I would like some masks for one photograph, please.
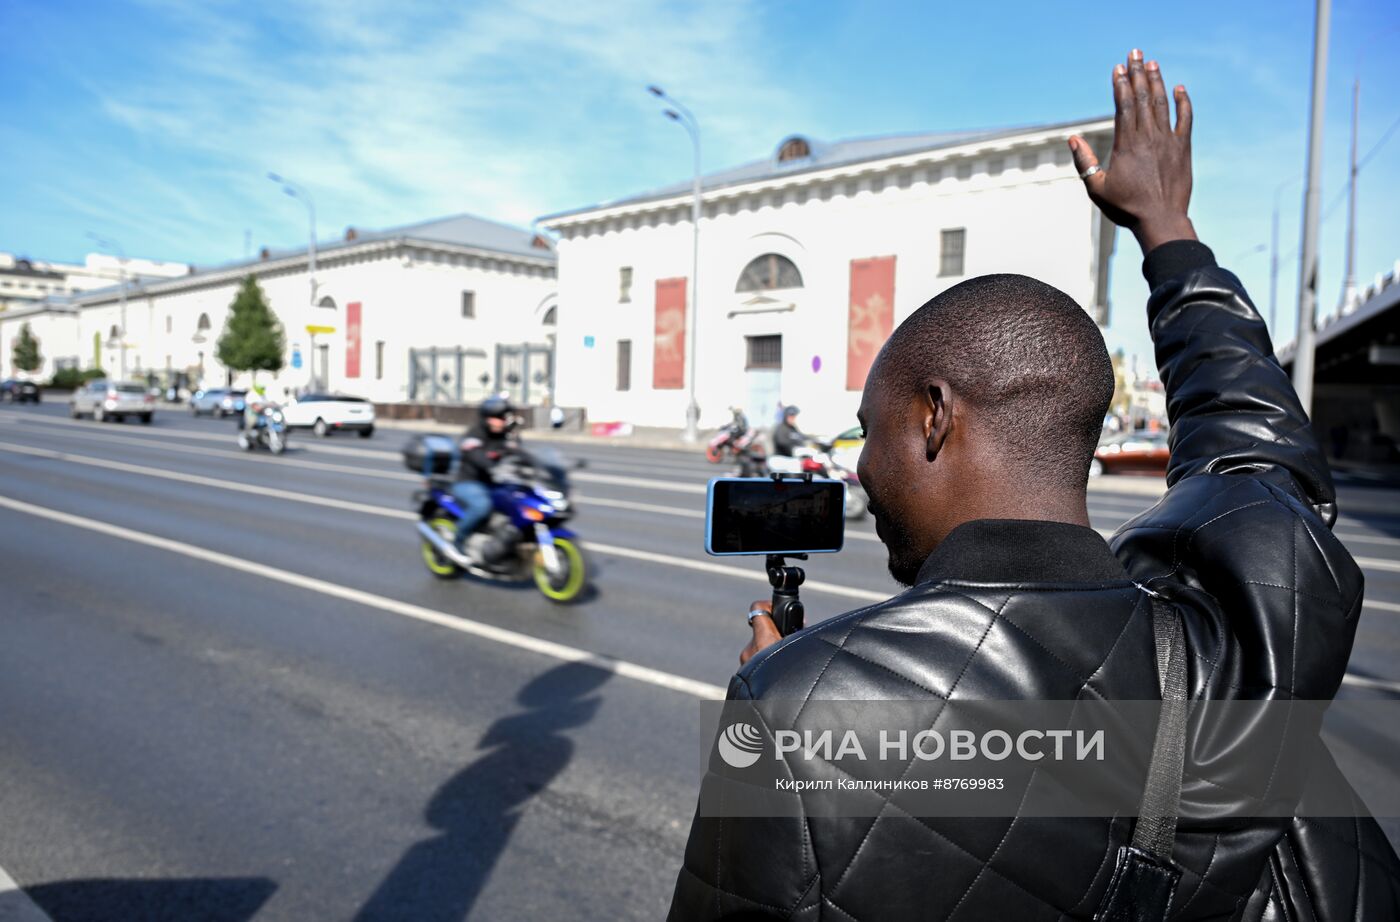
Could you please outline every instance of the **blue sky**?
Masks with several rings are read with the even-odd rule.
[[[695,110],[703,126],[708,169],[766,156],[790,132],[825,138],[1061,121],[1110,111],[1109,70],[1135,44],[1161,60],[1168,81],[1186,83],[1197,106],[1195,225],[1223,262],[1238,270],[1267,314],[1270,218],[1275,189],[1303,173],[1313,4],[1296,0],[1093,5],[1037,2],[765,3],[725,0],[689,4],[619,0],[498,0],[488,3],[349,0],[83,2],[0,0],[0,86],[5,96],[0,123],[0,249],[44,259],[78,259],[92,248],[87,231],[119,239],[129,255],[209,264],[243,257],[246,230],[254,246],[296,246],[305,238],[305,212],[264,177],[273,169],[310,187],[322,237],[336,236],[345,226],[380,227],[465,211],[523,224],[542,214],[624,195],[688,176],[688,140],[642,90],[648,82],[662,85]],[[1361,151],[1367,153],[1400,118],[1400,6],[1386,0],[1338,0],[1334,3],[1323,194],[1322,310],[1331,311],[1339,295],[1345,222],[1344,190],[1352,77],[1362,76]],[[1400,259],[1400,224],[1393,205],[1400,182],[1400,137],[1392,136],[1361,171],[1357,266],[1363,281]],[[1136,244],[1121,235],[1115,261],[1109,346],[1148,354]],[[1297,182],[1281,195],[1280,341],[1292,339],[1302,187]]]

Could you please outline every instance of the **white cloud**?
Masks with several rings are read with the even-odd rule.
[[[802,121],[802,105],[770,78],[760,15],[749,3],[733,0],[694,5],[595,0],[519,0],[473,7],[373,0],[354,4],[301,0],[273,8],[251,22],[243,5],[150,4],[169,31],[161,37],[162,59],[137,82],[93,88],[107,117],[134,133],[151,153],[149,169],[131,163],[137,186],[150,187],[167,216],[173,207],[194,233],[234,235],[207,222],[255,221],[295,236],[301,216],[281,200],[263,174],[271,168],[310,188],[317,201],[323,235],[351,222],[370,227],[466,210],[521,224],[540,214],[685,177],[689,169],[689,143],[681,130],[664,119],[643,86],[658,82],[687,102],[700,118],[710,166],[754,156]],[[182,193],[158,174],[178,162],[181,182],[200,177],[212,187]]]

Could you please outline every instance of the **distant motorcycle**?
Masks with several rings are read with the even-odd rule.
[[[515,583],[531,579],[544,597],[561,604],[576,599],[586,585],[586,565],[575,534],[563,525],[573,514],[563,460],[550,448],[539,448],[526,455],[505,457],[493,470],[492,513],[467,540],[464,553],[456,550],[454,540],[462,509],[450,491],[453,481],[449,476],[457,461],[456,442],[443,436],[419,436],[403,449],[406,467],[427,476],[427,486],[412,498],[421,518],[417,526],[425,565],[434,576],[450,580],[465,572],[484,579]]]
[[[252,451],[260,447],[265,448],[275,455],[280,455],[285,450],[287,442],[287,428],[283,414],[279,407],[270,405],[264,407],[251,427],[247,426],[240,430],[238,436],[239,447],[246,451]]]
[[[809,473],[816,477],[844,480],[847,485],[845,513],[846,520],[859,520],[867,514],[868,502],[856,472],[840,465],[833,459],[831,443],[817,443],[799,448],[794,456],[775,455],[766,457],[766,469],[768,473],[798,474]]]
[[[706,460],[714,464],[722,463],[726,458],[733,458],[739,465],[739,476],[747,477],[763,475],[765,454],[762,443],[758,437],[758,430],[750,426],[743,411],[736,408],[732,409],[733,419],[714,434],[706,445]]]

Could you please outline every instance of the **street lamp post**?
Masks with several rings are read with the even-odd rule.
[[[699,437],[698,424],[700,412],[696,394],[697,367],[695,358],[698,335],[699,248],[701,207],[701,151],[699,127],[693,113],[658,86],[652,85],[647,88],[650,93],[670,106],[663,114],[684,127],[691,137],[693,148],[692,219],[693,232],[692,251],[692,275],[690,279],[686,343],[686,373],[688,382],[689,400],[686,413],[686,425],[681,438],[688,442],[696,442]]]
[[[1303,410],[1311,413],[1313,387],[1318,261],[1318,243],[1324,104],[1330,21],[1330,0],[1317,0],[1316,9],[1312,79],[1312,90],[1308,145],[1298,300],[1299,322],[1293,365],[1293,384]]]
[[[126,356],[127,316],[126,287],[126,258],[124,250],[119,243],[91,232],[87,236],[103,248],[116,251],[119,262],[119,341],[119,380],[126,380],[127,365]]]
[[[288,180],[273,171],[266,174],[270,180],[281,185],[284,193],[302,202],[307,209],[309,225],[308,262],[309,286],[308,318],[314,317],[314,311],[317,301],[316,269],[317,265],[316,234],[316,223],[314,202],[305,188]],[[321,380],[320,376],[325,376],[327,369],[321,368],[318,374],[315,370],[316,352],[315,333],[310,333],[311,341],[309,345],[309,361],[312,367],[312,384]]]

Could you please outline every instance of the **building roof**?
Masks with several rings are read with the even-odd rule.
[[[373,240],[403,238],[452,244],[510,254],[539,258],[553,255],[552,243],[546,238],[526,229],[493,221],[469,214],[460,214],[378,231],[357,231],[357,240]]]
[[[926,132],[846,139],[828,143],[802,136],[810,150],[810,156],[781,161],[776,155],[703,175],[701,185],[704,192],[861,163],[906,156],[969,144],[993,142],[1018,136],[1086,125],[1106,120],[1109,116],[1050,124],[973,130]],[[693,185],[690,179],[600,204],[550,214],[538,220],[545,221],[606,209],[672,198],[688,192]],[[801,136],[789,136],[776,148],[781,151],[785,143]]]
[[[532,231],[467,214],[460,214],[379,230],[353,228],[339,239],[317,242],[317,258],[329,257],[343,250],[372,244],[398,241],[430,246],[434,244],[500,255],[504,258],[522,258],[552,264],[556,257],[551,239]],[[307,246],[267,250],[267,255],[200,267],[191,266],[188,275],[166,278],[132,279],[127,291],[160,292],[207,281],[209,276],[223,276],[246,269],[265,268],[278,261],[305,259],[308,253]],[[80,292],[67,297],[47,299],[49,303],[102,303],[117,295],[120,285],[112,285]]]

